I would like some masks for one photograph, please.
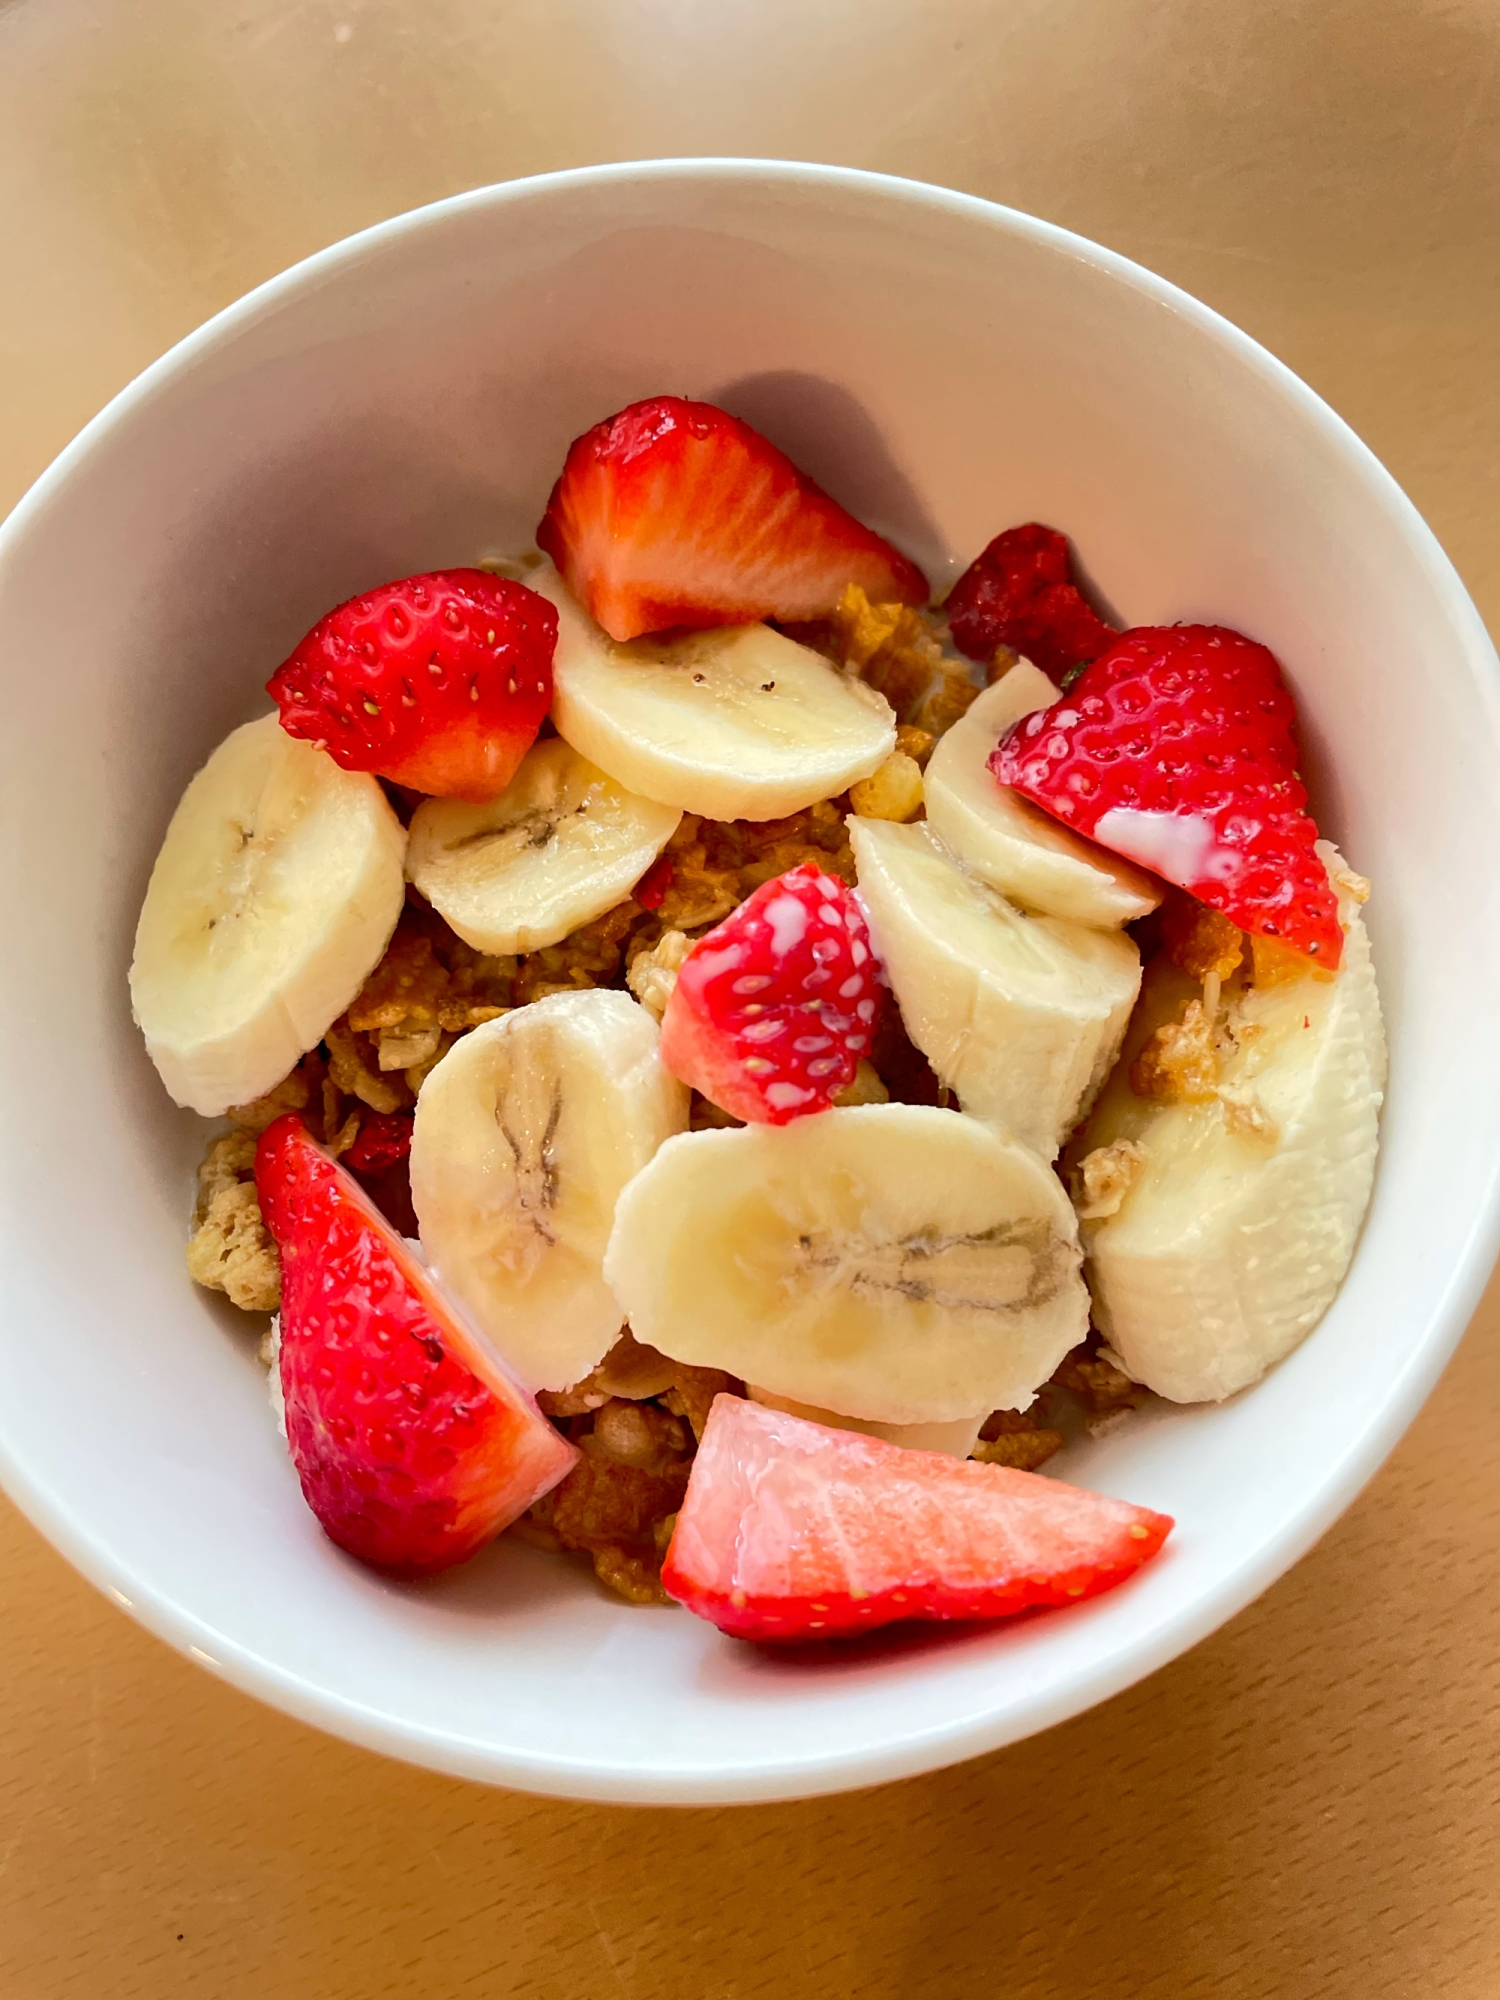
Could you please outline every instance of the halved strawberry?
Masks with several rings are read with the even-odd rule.
[[[1105,1591],[1129,1576],[1158,1551],[1174,1523],[1166,1515],[1030,1473],[903,1448],[861,1434],[829,1428],[728,1395],[714,1401],[662,1571],[669,1594],[734,1636],[771,1642],[828,1638],[903,1619],[991,1619],[1035,1606],[1064,1605]]]
[[[848,886],[808,861],[762,885],[723,921],[696,941],[680,970],[663,1017],[659,1055],[666,1068],[720,1108],[743,1121],[777,1124],[826,1108],[853,1081],[860,1057],[867,1055],[879,1023],[884,992],[863,909]]]
[[[308,1503],[332,1541],[371,1566],[400,1575],[431,1574],[466,1559],[566,1475],[577,1455],[526,1395],[482,1351],[428,1275],[348,1173],[316,1144],[298,1116],[289,1113],[269,1126],[257,1145],[256,1182],[263,1214],[282,1254],[280,1371],[289,1446]]]
[[[1340,963],[1343,939],[1334,892],[1314,847],[1318,837],[1298,770],[1294,702],[1270,650],[1230,628],[1188,625],[1130,630],[1090,664],[1065,696],[1017,723],[988,759],[995,776],[1074,830],[1153,871],[1221,912],[1243,930],[1275,939],[1332,970]]]
[[[714,406],[667,395],[634,404],[573,441],[536,538],[596,621],[617,641],[673,627],[701,628],[769,619],[803,621],[828,615],[849,583],[861,585],[871,601],[926,603],[930,592],[923,574],[893,546],[854,519],[754,429]]]
[[[343,769],[375,773],[419,793],[484,801],[503,791],[537,734],[551,701],[557,614],[550,602],[519,584],[476,569],[458,569],[415,576],[384,585],[335,607],[308,633],[267,684],[288,733],[324,748]]]

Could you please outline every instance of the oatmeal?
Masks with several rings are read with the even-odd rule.
[[[1266,647],[1222,626],[1110,627],[1060,530],[1032,521],[1003,529],[937,604],[923,570],[732,413],[668,395],[618,411],[572,443],[527,557],[392,579],[326,612],[266,682],[277,711],[230,734],[190,784],[168,830],[137,930],[131,1006],[173,1098],[216,1122],[198,1173],[188,1271],[251,1313],[276,1312],[268,1356],[302,1493],[335,1543],[390,1576],[433,1575],[501,1534],[577,1561],[630,1603],[680,1602],[743,1638],[820,1638],[901,1616],[993,1616],[1109,1588],[1156,1551],[1172,1523],[1149,1509],[1030,1475],[1147,1399],[1218,1400],[1255,1380],[1315,1324],[1348,1264],[1372,1173],[1385,1052],[1360,907],[1369,890],[1306,815],[1291,691]],[[1026,1577],[1015,1576],[1016,1509],[1025,1509]]]

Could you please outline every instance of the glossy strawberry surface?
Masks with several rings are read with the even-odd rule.
[[[663,395],[630,406],[574,440],[537,532],[538,545],[553,559],[570,588],[610,636],[619,641],[675,627],[701,628],[765,620],[808,621],[831,613],[847,584],[858,583],[872,601],[927,602],[929,585],[916,566],[803,475],[788,457],[750,426],[713,405]]]
[[[1066,825],[1162,876],[1220,911],[1241,929],[1279,941],[1331,970],[1339,964],[1343,944],[1335,895],[1314,845],[1318,837],[1298,768],[1294,703],[1275,658],[1266,647],[1227,627],[1187,626],[1136,628],[1116,640],[1055,703],[1020,720],[988,760],[994,775]]]
[[[1104,652],[1119,635],[1093,611],[1073,581],[1067,538],[1056,530],[1034,521],[1005,531],[990,542],[949,591],[945,604],[955,645],[969,657],[988,665],[1001,645],[1021,655],[1055,679]]]
[[[858,1433],[826,1427],[727,1394],[715,1399],[663,1567],[663,1583],[670,1595],[733,1636],[781,1643],[834,1637],[901,1620],[989,1620],[1033,1607],[1067,1605],[1115,1587],[1158,1552],[1174,1524],[1166,1515],[1030,1473],[900,1447]]]
[[[378,774],[418,793],[483,801],[502,792],[538,733],[552,698],[552,662],[557,636],[557,612],[547,600],[517,583],[472,568],[417,575],[384,585],[337,606],[315,625],[267,684],[288,733],[322,747],[345,769]]]
[[[859,1059],[868,1053],[881,1015],[884,992],[863,911],[847,884],[806,862],[758,888],[731,915],[697,941],[680,970],[662,1022],[661,1056],[668,1069],[723,1110],[747,1122],[783,1123],[826,1108],[853,1079]]]
[[[263,1213],[281,1252],[282,1280],[280,1370],[289,1446],[305,1498],[330,1538],[361,1561],[400,1576],[424,1575],[450,1567],[483,1546],[566,1474],[577,1455],[525,1394],[483,1353],[428,1274],[347,1172],[317,1145],[297,1115],[286,1115],[270,1125],[257,1146],[256,1182]]]

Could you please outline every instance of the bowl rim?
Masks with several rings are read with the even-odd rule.
[[[1265,1591],[1321,1537],[1373,1476],[1425,1402],[1468,1325],[1500,1252],[1500,1164],[1498,1159],[1476,1196],[1469,1235],[1429,1313],[1425,1338],[1390,1385],[1379,1417],[1327,1467],[1312,1497],[1250,1557],[1224,1573],[1195,1603],[1070,1675],[1016,1713],[973,1714],[910,1736],[895,1729],[881,1747],[763,1761],[758,1765],[649,1772],[515,1750],[390,1716],[312,1683],[218,1633],[190,1609],[100,1551],[61,1493],[32,1477],[0,1433],[0,1484],[24,1515],[85,1578],[158,1637],[232,1685],[301,1721],[380,1753],[446,1774],[554,1797],[612,1803],[721,1804],[812,1797],[916,1775],[1002,1747],[1068,1719],[1115,1695],[1190,1649]],[[273,312],[304,288],[455,213],[566,191],[629,182],[711,181],[864,194],[985,225],[1087,263],[1191,323],[1295,408],[1348,463],[1416,556],[1483,693],[1500,705],[1500,660],[1456,570],[1411,500],[1359,436],[1300,377],[1232,322],[1150,269],[1066,228],[988,199],[912,178],[817,162],[711,155],[601,163],[481,185],[378,221],[301,259],[224,307],[175,343],[118,391],[43,471],[0,524],[0,563],[107,435],[218,342]]]

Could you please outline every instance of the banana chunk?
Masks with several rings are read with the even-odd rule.
[[[1076,834],[997,780],[986,764],[1000,737],[1021,717],[1058,699],[1058,689],[1048,676],[1023,659],[983,693],[940,740],[927,767],[924,786],[928,821],[971,872],[1027,909],[1096,927],[1115,928],[1149,913],[1160,902],[1163,890],[1156,877]]]
[[[412,1195],[425,1251],[442,1279],[463,1303],[502,1361],[532,1390],[567,1388],[589,1373],[617,1339],[623,1316],[600,1271],[619,1192],[688,1121],[689,1092],[659,1062],[657,1024],[637,1002],[616,990],[592,989],[548,996],[485,1024],[459,1041],[428,1075],[418,1100],[410,1162]]]
[[[766,820],[785,816],[837,794],[877,770],[895,748],[895,716],[884,698],[857,678],[841,674],[821,656],[760,624],[718,628],[671,640],[613,641],[587,616],[550,565],[529,574],[528,585],[551,599],[559,613],[559,636],[555,655],[553,719],[560,735],[623,786],[663,805],[718,819]]]
[[[1029,915],[963,869],[929,827],[852,818],[848,823],[856,860],[859,894],[909,1036],[971,1116],[993,1121],[1049,1160],[1084,1113],[1117,1055],[1141,981],[1137,946],[1121,932],[1092,929],[1057,918]]]
[[[261,1096],[279,1082],[353,1000],[385,949],[403,906],[405,833],[374,776],[344,771],[324,753],[289,736],[272,714],[234,730],[193,778],[175,811],[152,872],[136,932],[130,979],[133,1012],[161,1078],[175,1101],[209,1117]]]
[[[1088,1325],[1076,1224],[1060,1182],[1034,1153],[961,1114],[925,1106],[882,1104],[826,1111],[788,1124],[693,1132],[670,1140],[620,1196],[604,1271],[636,1336],[684,1363],[721,1368],[759,1386],[762,1393],[884,1424],[955,1424],[979,1409],[1024,1408]]]
[[[1386,1063],[1385,1039],[1368,940],[1340,858],[1327,842],[1318,847],[1339,896],[1345,951],[1336,977],[1310,973],[1254,987],[1237,975],[1224,986],[1216,1049],[1217,1085],[1206,1095],[1146,1100],[1132,1090],[1131,1067],[1150,1037],[1202,1005],[1201,987],[1161,954],[1151,962],[1125,1054],[1068,1155],[1083,1194],[1083,1235],[1097,1323],[1133,1377],[1174,1402],[1218,1401],[1255,1381],[1303,1339],[1330,1305],[1349,1266],[1373,1182]],[[1131,1165],[1116,1201],[1089,1202],[1090,1160],[1121,1158],[1128,1148]]]
[[[482,953],[527,953],[557,942],[623,900],[664,848],[681,819],[681,812],[631,793],[557,737],[535,744],[501,797],[481,805],[453,799],[428,799],[412,817],[407,855],[407,876],[461,937]]]

